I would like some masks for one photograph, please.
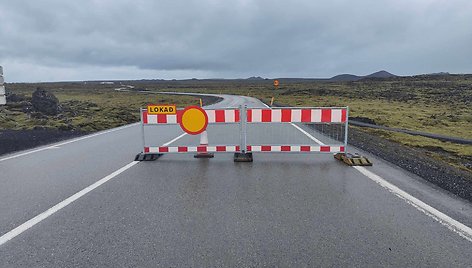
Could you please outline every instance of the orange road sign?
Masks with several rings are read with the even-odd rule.
[[[148,104],[147,109],[148,114],[154,114],[152,115],[159,114],[176,114],[177,108],[176,110],[176,105],[149,105]]]
[[[201,133],[206,130],[208,123],[208,117],[205,111],[201,107],[195,106],[187,106],[183,111],[181,116],[180,125],[183,130],[187,133],[192,135],[196,135]]]
[[[279,85],[279,80],[275,79],[273,83],[274,87],[278,87]]]

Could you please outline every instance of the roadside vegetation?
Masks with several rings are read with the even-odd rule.
[[[402,77],[379,79],[372,78],[351,82],[333,82],[302,79],[280,79],[279,89],[274,89],[272,80],[265,79],[231,80],[188,80],[172,81],[156,80],[122,81],[108,86],[96,82],[88,83],[79,82],[71,83],[7,84],[7,91],[23,97],[23,101],[11,102],[5,107],[0,108],[0,129],[35,129],[42,128],[91,132],[110,128],[139,121],[139,107],[143,107],[150,103],[172,103],[180,107],[199,104],[198,98],[186,96],[144,94],[133,92],[119,92],[113,89],[130,85],[134,86],[135,90],[189,92],[244,95],[258,98],[268,103],[273,96],[277,104],[291,106],[350,106],[350,117],[388,127],[407,129],[468,139],[472,139],[472,75],[437,75],[431,76]],[[414,148],[420,148],[424,154],[472,174],[472,146],[442,141],[435,139],[383,130],[353,127],[360,131],[375,135]],[[54,116],[46,116],[24,111],[24,106],[37,86],[41,87],[56,95],[61,107],[61,113]]]
[[[244,95],[259,98],[268,104],[273,96],[278,105],[314,107],[312,106],[350,106],[350,118],[355,118],[375,124],[395,128],[400,128],[468,139],[472,139],[472,75],[435,75],[431,76],[402,77],[379,79],[364,79],[353,82],[334,82],[297,79],[280,79],[280,85],[278,89],[274,89],[273,80],[240,80],[223,82],[216,80],[158,81],[137,83],[136,86],[144,87],[149,90],[164,91],[195,92],[233,94]],[[422,153],[472,174],[472,145],[457,144],[424,137],[383,130],[354,127],[361,131],[377,135],[389,140],[415,148],[420,148]]]
[[[199,102],[198,98],[187,96],[175,96],[148,94],[138,94],[134,92],[121,92],[114,90],[123,86],[117,85],[102,85],[98,83],[43,83],[41,84],[7,84],[7,91],[22,100],[14,102],[8,101],[6,107],[0,107],[0,129],[20,130],[43,129],[89,132],[99,131],[139,121],[139,108],[151,103],[170,103],[175,104],[179,107],[184,107],[191,104],[196,106]],[[46,115],[36,111],[31,106],[31,95],[38,87],[43,88],[54,95],[59,100],[60,112],[56,115]]]

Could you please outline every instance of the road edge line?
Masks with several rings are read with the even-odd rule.
[[[4,158],[0,158],[0,162],[6,161],[9,160],[27,155],[39,152],[46,150],[56,148],[62,146],[79,141],[91,138],[102,135],[121,130],[137,125],[140,122],[136,123],[135,123],[107,130],[92,134],[80,137],[74,139],[61,142],[48,145],[44,145],[46,146],[38,149],[35,149],[21,153],[8,156]]]
[[[1,246],[12,239],[39,223],[50,216],[67,206],[98,187],[139,163],[139,161],[133,161],[96,182],[92,184],[71,196],[52,207],[38,215],[15,228],[8,232],[4,234],[0,237],[0,246]]]
[[[353,166],[356,170],[392,193],[417,209],[426,215],[432,218],[450,230],[456,233],[470,242],[472,242],[472,228],[465,225],[436,209],[404,191],[399,188],[393,184],[387,181],[381,177],[361,166]]]

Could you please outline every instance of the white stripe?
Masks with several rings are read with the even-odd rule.
[[[262,110],[260,109],[252,109],[252,122],[262,122]]]
[[[215,110],[206,110],[206,111],[208,118],[208,123],[215,123],[216,119],[216,114]]]
[[[271,115],[272,117],[271,118],[272,122],[281,122],[281,110],[279,109],[275,110],[272,110],[272,115]]]
[[[172,146],[173,147],[168,147],[168,152],[170,153],[174,153],[178,152],[178,147]]]
[[[167,115],[167,124],[176,124],[177,122],[177,115]]]
[[[313,152],[320,152],[320,146],[310,146],[310,151]]]
[[[418,199],[414,197],[377,175],[371,172],[365,168],[360,166],[354,166],[354,168],[383,187],[396,195],[420,211],[429,216],[440,223],[470,242],[472,242],[472,229],[469,227],[455,220],[443,213],[430,206]],[[294,124],[291,124],[295,127],[304,133],[304,134],[313,139],[317,139],[307,133]],[[321,145],[325,145],[320,142],[319,143]]]
[[[159,148],[157,147],[149,147],[149,153],[159,153]]]
[[[226,151],[229,152],[236,152],[236,146],[226,146]]]
[[[108,181],[137,164],[140,162],[134,161],[121,168],[91,185],[73,195],[61,202],[42,213],[24,223],[0,237],[0,246],[19,235],[30,228],[47,218],[55,213],[98,187]]]
[[[322,122],[321,121],[321,110],[319,109],[312,109],[311,112],[311,122],[316,123]]]
[[[338,146],[330,146],[330,152],[334,153],[338,153],[342,151],[339,150],[341,150],[340,148],[342,147]]]
[[[188,152],[197,152],[197,147],[193,146],[189,146],[188,148]]]
[[[281,146],[271,146],[271,151],[276,152],[281,152]]]
[[[354,166],[355,169],[375,182],[384,188],[385,188],[411,205],[428,216],[434,219],[454,232],[458,234],[470,242],[472,242],[472,229],[469,227],[455,220],[418,199],[412,196],[406,192],[402,190],[396,186],[388,182],[384,179],[363,167],[359,166]]]
[[[252,151],[255,152],[261,152],[261,146],[251,146]]]
[[[300,146],[291,146],[291,151],[296,152],[300,152],[301,151]]]
[[[224,110],[225,114],[225,122],[229,123],[234,122],[235,122],[235,110]]]
[[[311,135],[309,133],[302,129],[298,126],[292,123],[290,123],[290,124],[304,134],[309,138],[314,141],[320,145],[324,146],[325,144]]]
[[[59,143],[49,146],[21,153],[7,157],[0,159],[0,162],[16,158],[35,153],[50,149],[53,147],[59,147],[79,141],[87,139],[106,134],[116,131],[122,130],[139,124],[141,123],[136,123],[132,124],[104,131],[89,135]]]
[[[168,142],[163,144],[162,146],[167,146],[183,137],[188,133],[184,133],[182,134]]]
[[[216,146],[207,146],[207,151],[210,152],[216,152]]]
[[[291,117],[291,122],[301,122],[301,110],[297,109],[292,109],[291,112],[292,110]]]
[[[157,122],[157,115],[149,115],[148,113],[147,117],[147,121],[148,123],[146,124],[157,124],[158,120]]]
[[[342,110],[338,109],[331,109],[331,122],[336,123],[342,122]]]

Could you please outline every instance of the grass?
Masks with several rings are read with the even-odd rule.
[[[128,92],[118,92],[108,86],[97,85],[91,86],[84,86],[73,84],[63,84],[59,87],[52,84],[40,85],[49,90],[58,98],[63,111],[60,115],[46,117],[36,118],[30,114],[23,112],[20,104],[10,103],[0,114],[0,129],[32,129],[40,127],[44,127],[52,129],[69,130],[79,130],[87,132],[99,131],[139,121],[139,108],[144,107],[150,103],[170,103],[175,104],[179,107],[184,107],[190,105],[196,105],[200,102],[197,98],[186,96],[175,96],[148,94],[140,94]],[[8,85],[8,89],[13,93],[25,96],[31,96],[37,85],[19,84]]]
[[[380,125],[472,139],[472,75],[446,75],[444,76],[419,76],[376,80],[372,79],[353,82],[331,82],[311,80],[280,79],[280,89],[274,90],[271,80],[200,80],[166,81],[161,80],[145,81],[127,81],[122,83],[151,91],[168,91],[242,95],[254,97],[268,101],[274,96],[277,103],[293,106],[350,106],[350,117],[368,117]],[[181,107],[198,104],[198,98],[184,96],[150,95],[113,91],[119,85],[101,85],[97,83],[44,83],[40,86],[53,92],[58,98],[64,108],[63,117],[33,118],[22,112],[21,108],[10,106],[0,114],[0,128],[13,129],[28,129],[44,125],[51,128],[91,131],[106,129],[139,120],[139,108],[149,103],[172,103]],[[432,157],[452,165],[472,172],[472,146],[455,144],[418,136],[380,130],[362,129],[393,141],[413,147],[428,149]],[[37,85],[29,84],[8,84],[7,89],[14,93],[30,96]],[[470,165],[458,165],[467,161]]]

